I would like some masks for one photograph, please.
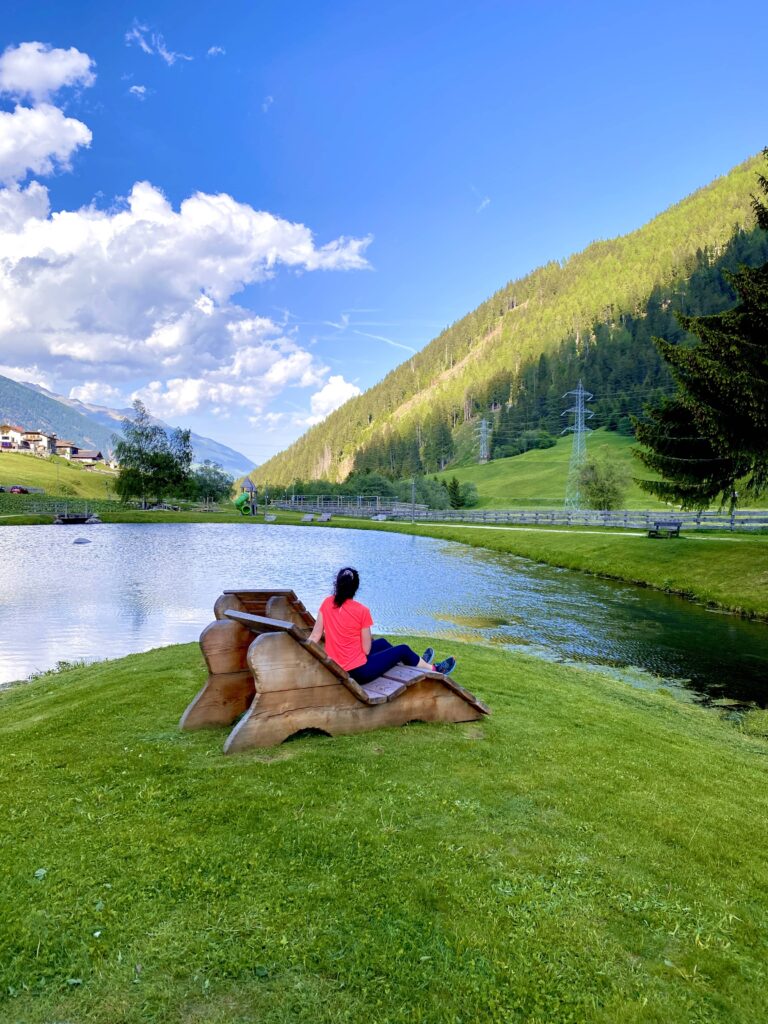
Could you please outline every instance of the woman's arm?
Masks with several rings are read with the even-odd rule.
[[[308,639],[312,642],[316,643],[320,643],[324,630],[322,612],[318,611],[317,619]]]
[[[370,653],[372,642],[371,627],[364,627],[361,631],[361,638],[363,650],[366,656]]]

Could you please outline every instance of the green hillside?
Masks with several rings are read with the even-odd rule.
[[[18,424],[27,429],[43,430],[56,433],[59,438],[70,440],[81,447],[101,450],[105,455],[114,448],[113,439],[117,427],[110,428],[97,423],[73,409],[35,389],[0,375],[0,418],[4,422]]]
[[[568,469],[573,439],[569,436],[560,438],[554,448],[533,450],[511,458],[498,459],[483,465],[477,464],[459,467],[437,474],[438,478],[449,479],[455,475],[461,483],[470,482],[476,485],[480,499],[478,507],[484,508],[547,507],[561,507],[564,501]],[[635,439],[599,429],[587,441],[588,455],[600,458],[606,458],[625,466],[630,477],[644,475],[645,471],[630,453]],[[626,508],[659,508],[663,506],[632,482],[628,487]]]
[[[613,240],[597,242],[561,263],[554,261],[507,285],[362,395],[354,398],[252,474],[259,482],[287,483],[296,478],[345,478],[361,449],[380,449],[372,464],[381,466],[381,448],[407,476],[409,451],[394,453],[395,444],[416,449],[410,458],[424,457],[423,433],[436,438],[432,425],[437,418],[451,429],[476,415],[478,394],[493,408],[537,388],[536,373],[545,381],[551,368],[539,360],[560,353],[566,343],[571,347],[565,354],[574,366],[602,330],[620,335],[622,361],[632,372],[632,331],[625,331],[625,317],[645,321],[648,298],[665,287],[672,294],[698,271],[704,279],[738,233],[753,231],[754,217],[749,201],[762,163],[757,156],[678,203],[635,232]],[[638,380],[646,392],[668,386],[668,379],[651,364]],[[618,402],[626,391],[621,377],[611,384]],[[672,317],[665,297],[656,310]],[[493,381],[503,381],[502,393],[494,394]],[[617,405],[613,413],[619,417],[627,413]],[[722,287],[714,283],[721,301]]]
[[[23,453],[1,452],[0,457],[0,486],[8,487],[17,484],[27,487],[43,488],[49,496],[92,498],[114,498],[112,484],[115,474],[107,469],[97,471],[89,470],[56,456],[45,458]]]

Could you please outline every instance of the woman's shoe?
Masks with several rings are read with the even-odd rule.
[[[456,659],[451,656],[436,664],[435,667],[435,671],[445,675],[447,675],[451,673],[455,667],[456,663]]]
[[[433,660],[435,651],[432,647],[428,647],[424,652],[422,656],[422,660],[431,664]]]

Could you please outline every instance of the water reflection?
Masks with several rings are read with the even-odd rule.
[[[437,638],[439,654],[448,649],[451,637],[501,644],[551,659],[599,664],[608,667],[632,666],[668,679],[686,680],[694,690],[768,704],[768,626],[712,612],[673,597],[625,584],[602,580],[444,541],[395,534],[353,531],[230,525],[123,525],[90,528],[88,545],[73,545],[77,533],[58,527],[3,527],[0,531],[0,554],[4,583],[0,591],[0,682],[21,678],[66,660],[112,657],[161,645],[194,640],[211,617],[214,598],[226,587],[294,587],[311,610],[319,606],[339,565],[356,564],[364,581],[360,598],[372,607],[379,632],[418,633]]]

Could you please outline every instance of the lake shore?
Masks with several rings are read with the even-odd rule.
[[[738,615],[768,620],[768,535],[731,534],[711,531],[689,532],[674,540],[650,540],[644,531],[627,531],[618,529],[491,526],[475,526],[467,524],[417,524],[336,518],[321,527],[392,531],[456,541],[476,547],[517,555],[547,564],[654,588]],[[102,515],[105,522],[150,523],[235,523],[253,527],[300,525],[310,529],[322,528],[317,524],[302,524],[300,514],[278,511],[276,523],[264,524],[262,516],[252,519],[233,513],[148,513],[127,511]],[[51,524],[51,516],[19,516],[0,518],[0,525],[28,525]]]
[[[605,1023],[761,1020],[768,972],[768,800],[765,712],[754,712],[741,723],[584,671],[483,647],[459,644],[457,679],[492,705],[490,719],[464,725],[417,725],[334,739],[310,738],[229,758],[220,753],[227,730],[180,734],[177,719],[205,677],[198,649],[192,643],[52,674],[0,693],[0,786],[8,810],[0,818],[0,847],[8,853],[0,877],[0,950],[0,1016],[22,1024],[71,1019],[94,1024],[245,1020],[318,1024],[373,1020],[398,1024],[521,1019]]]

